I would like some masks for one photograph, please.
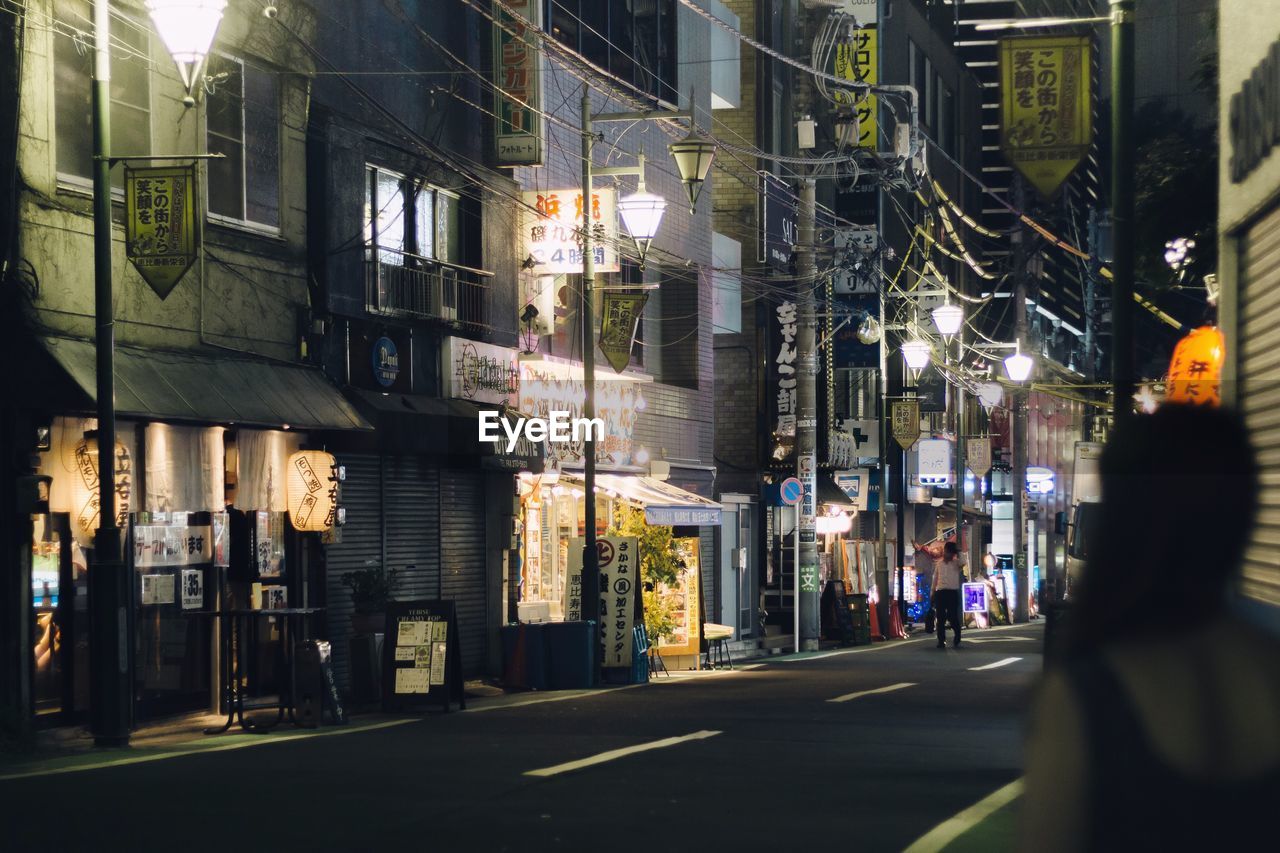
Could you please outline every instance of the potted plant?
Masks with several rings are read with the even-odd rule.
[[[398,570],[392,569],[385,571],[379,566],[371,566],[366,568],[345,573],[341,579],[342,584],[350,591],[353,604],[352,629],[353,634],[370,634],[379,632],[384,628],[386,604],[393,599],[398,586]]]

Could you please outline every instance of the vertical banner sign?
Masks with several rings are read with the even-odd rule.
[[[195,166],[125,169],[126,235],[126,255],[145,281],[163,301],[194,263],[196,255],[195,202]]]
[[[526,191],[522,196],[526,207],[522,213],[523,255],[533,258],[534,265],[529,272],[534,275],[581,274],[583,265],[580,231],[583,217],[583,193],[577,189]],[[618,234],[615,189],[599,188],[591,192],[592,241],[596,273],[617,272],[621,269],[617,252]]]
[[[1086,155],[1093,135],[1091,103],[1090,46],[1088,37],[1016,37],[1001,39],[999,57],[1000,83],[1000,128],[1001,150],[1007,160],[1046,198],[1052,197]]]
[[[916,442],[920,435],[920,409],[918,400],[907,400],[905,401],[896,401],[891,404],[891,424],[892,434],[903,450],[908,450]]]
[[[636,328],[648,298],[648,294],[626,294],[614,292],[606,292],[603,298],[603,312],[598,347],[617,374],[623,372],[630,362]]]
[[[878,83],[877,64],[877,31],[873,26],[853,30],[851,38],[836,45],[834,75],[848,80],[874,85]],[[876,149],[877,143],[878,125],[877,118],[877,97],[872,94],[838,89],[833,93],[836,103],[845,109],[851,109],[857,120],[857,136],[856,147]]]
[[[776,418],[773,431],[770,462],[786,462],[792,457],[796,441],[797,397],[796,349],[797,321],[796,305],[788,300],[777,306],[776,313],[779,335],[774,361],[776,380],[776,391],[774,395],[774,407]]]
[[[805,488],[800,503],[800,541],[803,544],[816,542],[815,498],[816,488],[816,460],[813,454],[799,455],[797,462],[797,476]],[[801,592],[816,591],[816,565],[801,565]]]
[[[602,666],[631,668],[632,664],[633,623],[636,589],[639,583],[640,567],[638,537],[604,537],[597,540],[597,546],[600,577],[600,627],[603,653]]]
[[[992,456],[991,439],[987,437],[972,437],[966,439],[966,462],[967,466],[977,479],[983,478],[990,470],[992,466]]]
[[[798,226],[798,212],[796,195],[786,182],[767,173],[762,176],[763,223],[762,258],[772,269],[786,270],[790,267]]]
[[[494,0],[495,16],[493,54],[496,109],[496,162],[497,166],[543,165],[542,117],[538,111],[542,103],[541,58],[537,42],[540,35],[528,31],[526,25],[517,19],[517,15],[540,29],[542,2],[538,0]]]

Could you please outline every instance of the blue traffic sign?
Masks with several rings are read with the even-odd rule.
[[[789,506],[798,504],[804,495],[804,486],[798,478],[792,477],[783,481],[780,486],[780,496],[783,503]]]

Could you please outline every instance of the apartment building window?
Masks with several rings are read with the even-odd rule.
[[[676,40],[675,34],[676,0],[548,0],[544,18],[548,33],[591,62],[606,69],[651,95],[674,103],[677,99]]]
[[[57,25],[54,37],[55,79],[55,146],[56,168],[60,180],[67,184],[88,186],[92,179],[92,11],[88,0],[55,0],[54,9]],[[110,97],[111,151],[113,156],[151,154],[150,65],[150,40],[148,32],[114,15],[111,22],[112,32]],[[123,187],[123,170],[117,169],[112,174],[114,186]]]
[[[206,85],[206,106],[208,151],[225,157],[208,161],[208,205],[211,218],[274,229],[280,225],[280,101],[278,76],[241,58],[215,55],[210,57]]]
[[[380,261],[385,264],[403,265],[405,256],[457,264],[464,263],[460,216],[461,198],[456,194],[376,166],[367,166],[364,224],[366,245],[377,246]]]

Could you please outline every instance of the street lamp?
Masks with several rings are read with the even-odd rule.
[[[908,368],[914,371],[920,371],[927,367],[931,358],[931,349],[927,342],[917,339],[912,339],[903,343],[901,347],[902,356]]]
[[[964,311],[961,306],[951,303],[946,303],[932,310],[931,315],[940,334],[948,338],[955,335],[960,331],[964,318]]]
[[[121,531],[116,521],[114,454],[100,454],[98,480],[100,512],[89,575],[91,608],[90,725],[97,746],[128,745],[132,720],[132,699],[128,655],[128,603],[130,599],[130,579],[123,559]],[[97,436],[99,447],[116,447],[112,254],[112,218],[110,122],[110,0],[96,0],[93,5],[94,56],[92,77],[93,219]],[[148,0],[146,5],[159,34],[174,57],[188,92],[188,104],[226,4],[225,0]]]
[[[716,148],[716,143],[699,133],[696,127],[692,127],[685,138],[668,146],[668,150],[673,157],[690,201],[690,213],[696,212],[696,204],[712,162]]]
[[[226,0],[148,0],[145,4],[159,36],[174,59],[190,100],[194,89],[199,81],[201,72],[226,6]]]
[[[642,153],[638,158],[638,184],[637,191],[618,200],[617,208],[624,225],[636,246],[640,261],[640,269],[644,268],[646,254],[651,243],[656,234],[667,205],[666,199],[646,191],[644,177],[644,157]]]
[[[1004,361],[1006,371],[1010,379],[1015,382],[1023,382],[1029,377],[1034,365],[1033,359],[1019,351],[1007,357]]]

